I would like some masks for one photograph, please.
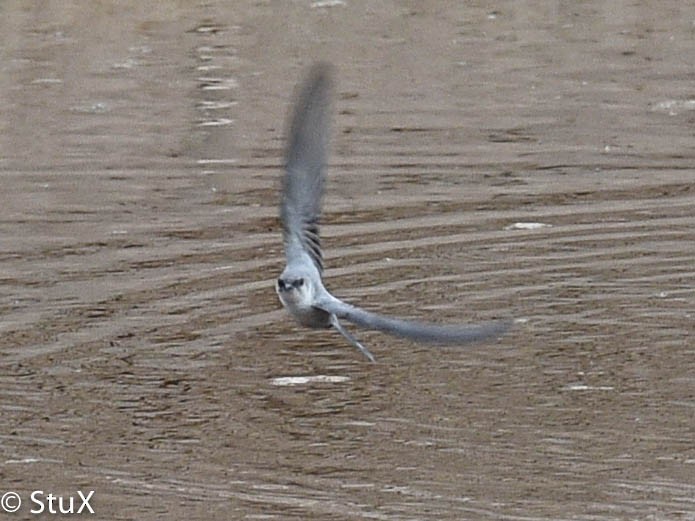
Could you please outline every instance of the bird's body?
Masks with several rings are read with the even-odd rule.
[[[313,287],[310,287],[312,279],[303,277],[298,279],[286,279],[279,277],[277,285],[277,292],[282,304],[301,325],[312,328],[327,328],[331,327],[330,313],[319,308],[315,307],[316,297]]]
[[[334,328],[373,362],[374,356],[351,334],[340,323],[341,318],[367,329],[374,329],[415,341],[439,344],[460,344],[483,340],[500,335],[509,328],[510,322],[495,322],[464,326],[453,326],[431,324],[382,316],[345,303],[328,292],[322,282],[323,260],[318,229],[330,124],[331,74],[329,65],[317,64],[311,70],[300,91],[290,123],[280,215],[282,221],[287,265],[277,281],[276,290],[282,304],[301,325],[312,328]]]

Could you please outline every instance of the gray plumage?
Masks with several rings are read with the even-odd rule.
[[[419,342],[454,345],[480,341],[501,335],[511,326],[510,322],[494,322],[472,325],[439,325],[387,317],[355,307],[336,298],[326,290],[322,283],[323,259],[320,243],[318,223],[321,211],[325,167],[330,129],[330,110],[332,89],[331,68],[326,64],[313,65],[300,89],[288,131],[288,142],[282,198],[280,208],[287,264],[276,285],[276,290],[283,305],[300,324],[313,328],[334,328],[373,363],[375,357],[339,321],[343,319],[367,329],[372,329]]]
[[[299,94],[288,132],[288,144],[286,158],[286,174],[284,178],[281,211],[288,262],[300,258],[307,252],[319,271],[323,272],[323,260],[319,237],[318,222],[320,215],[324,181],[323,169],[326,161],[328,142],[330,135],[330,112],[331,82],[330,67],[326,64],[317,64],[311,71]]]

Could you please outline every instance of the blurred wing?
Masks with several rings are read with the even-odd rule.
[[[393,335],[420,342],[454,345],[481,341],[499,336],[511,328],[511,321],[499,321],[461,326],[455,325],[439,325],[387,317],[361,309],[341,301],[329,294],[324,296],[318,300],[315,306],[332,314],[341,319],[345,319],[363,328],[378,330]]]
[[[320,216],[324,174],[330,126],[330,107],[332,88],[330,65],[325,64],[317,64],[312,67],[300,88],[294,110],[290,122],[286,155],[286,172],[284,178],[280,217],[283,223],[286,254],[289,263],[308,254],[320,273],[323,268],[323,258],[320,243],[318,221]]]

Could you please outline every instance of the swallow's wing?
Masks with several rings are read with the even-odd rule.
[[[462,344],[481,341],[499,336],[508,330],[511,326],[511,321],[498,321],[467,325],[439,325],[388,317],[367,311],[344,302],[329,294],[325,294],[317,300],[315,306],[328,312],[341,319],[345,319],[363,328],[378,330],[393,335],[420,342],[448,345]]]
[[[329,137],[331,89],[331,70],[328,64],[318,64],[313,66],[299,90],[295,107],[290,122],[286,155],[286,172],[284,178],[280,215],[283,223],[285,248],[288,262],[299,261],[308,254],[320,273],[323,268],[323,258],[320,244],[318,222],[320,216],[325,164]]]

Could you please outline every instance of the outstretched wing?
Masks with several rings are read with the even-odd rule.
[[[331,69],[329,65],[321,63],[313,66],[301,86],[290,122],[286,155],[286,172],[284,177],[280,216],[283,222],[285,247],[288,264],[308,254],[320,273],[323,268],[323,258],[320,244],[318,222],[321,211],[321,201],[323,190],[324,168],[329,137],[331,91]]]
[[[420,342],[454,345],[481,341],[499,336],[508,330],[511,326],[511,321],[499,321],[467,325],[442,325],[392,318],[370,312],[346,303],[327,293],[319,299],[315,305],[317,307],[366,329],[373,329],[397,336]]]

